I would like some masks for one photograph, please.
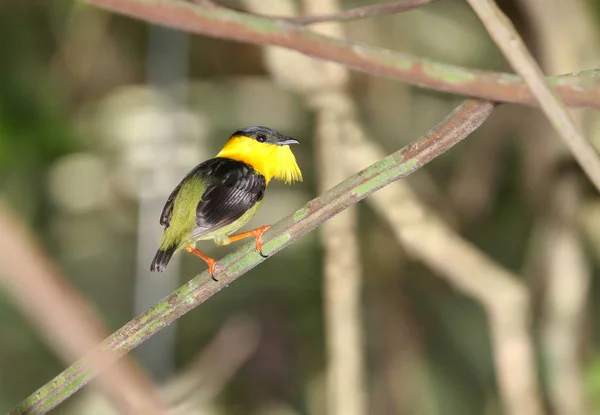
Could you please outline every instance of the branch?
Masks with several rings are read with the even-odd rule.
[[[551,215],[546,221],[544,244],[544,276],[547,285],[543,312],[542,331],[543,347],[547,361],[551,399],[556,414],[587,414],[584,378],[584,363],[581,357],[581,344],[585,337],[587,301],[591,283],[591,270],[586,260],[584,247],[579,234],[577,219],[581,208],[583,186],[577,172],[568,172],[557,179],[551,204]]]
[[[275,45],[295,50],[310,56],[337,62],[364,72],[400,80],[418,86],[456,94],[471,96],[494,101],[539,105],[525,84],[515,75],[476,70],[445,64],[382,48],[349,42],[318,34],[296,25],[222,8],[208,8],[181,1],[161,0],[83,0],[106,10],[140,19],[148,22],[198,34],[260,45]],[[600,108],[600,69],[579,72],[573,76],[554,77],[549,80],[563,100],[571,106],[589,106]]]
[[[343,210],[389,184],[414,172],[452,147],[480,126],[493,110],[493,104],[486,102],[467,100],[443,121],[418,140],[354,175],[310,202],[291,215],[271,227],[264,235],[263,252],[269,255],[275,254]],[[25,414],[33,407],[53,408],[73,394],[98,374],[89,367],[89,360],[97,355],[115,361],[166,326],[202,303],[264,260],[256,251],[253,243],[249,243],[219,261],[215,273],[219,282],[215,283],[206,271],[194,278],[151,308],[128,323],[105,340],[95,352],[72,365],[13,409],[10,415]]]
[[[376,4],[359,7],[340,12],[316,15],[289,17],[271,16],[264,16],[298,25],[307,25],[326,22],[343,22],[367,18],[385,14],[394,14],[403,12],[429,4],[438,0],[402,0],[380,4]]]
[[[506,414],[517,415],[539,415],[543,413],[536,368],[536,360],[530,329],[530,298],[527,287],[520,278],[495,262],[480,250],[458,234],[416,197],[413,190],[402,182],[397,182],[380,192],[376,193],[366,201],[387,223],[408,254],[434,270],[454,287],[471,297],[483,307],[488,316],[497,383],[502,404],[507,408]],[[344,148],[353,168],[357,169],[380,158],[382,151],[374,142],[363,139]]]
[[[2,267],[0,274],[0,283],[18,307],[37,327],[47,342],[62,359],[69,364],[95,348],[109,332],[86,300],[62,275],[57,267],[51,262],[26,231],[20,221],[0,201],[0,263]],[[118,365],[103,372],[100,379],[103,389],[123,413],[142,412],[146,414],[160,415],[167,412],[149,378],[130,359],[126,359]],[[50,389],[45,395],[43,400],[21,407],[20,413],[44,413],[50,410],[51,402],[55,397]],[[88,359],[89,366],[99,370],[105,368],[110,356],[104,355]]]
[[[368,413],[368,399],[366,390],[365,347],[363,324],[362,290],[364,275],[361,259],[358,231],[358,209],[353,207],[325,223],[321,228],[320,237],[323,248],[323,285],[325,332],[325,343],[327,354],[325,391],[326,413],[330,415],[364,415]],[[304,60],[304,66],[312,66],[314,70],[303,70],[301,65],[295,66],[300,70],[290,79],[295,79],[295,85],[289,85],[290,89],[299,92],[315,110],[315,142],[319,192],[323,192],[357,171],[348,169],[348,159],[340,155],[340,150],[348,143],[348,123],[353,123],[354,106],[344,99],[350,78],[348,69],[328,62],[319,61],[279,48],[263,48],[266,64],[275,78],[285,78],[286,66],[298,64],[297,60]],[[340,7],[338,0],[302,0],[304,13],[328,12],[328,16],[335,16]],[[343,25],[336,22],[316,27],[315,32],[344,39]],[[306,84],[321,85],[319,89],[303,88]],[[283,3],[293,9],[293,3],[289,0]],[[275,59],[268,59],[269,55],[278,54]],[[254,0],[258,4],[263,0]]]
[[[567,111],[566,107],[545,82],[543,73],[527,49],[523,41],[509,19],[499,8],[494,0],[467,0],[511,65],[520,76],[524,79],[531,91],[538,101],[547,118],[559,133],[590,180],[595,184],[596,188],[600,190],[600,158],[591,142],[584,137]]]
[[[586,387],[585,375],[588,370],[589,358],[583,351],[587,345],[587,312],[590,306],[590,286],[592,275],[581,233],[582,224],[580,214],[584,205],[585,194],[579,174],[571,170],[564,170],[562,153],[566,150],[558,140],[554,140],[555,133],[549,130],[550,126],[543,124],[527,141],[528,157],[537,172],[544,179],[543,186],[535,186],[538,193],[552,196],[543,200],[543,209],[537,214],[536,227],[541,230],[533,233],[531,244],[532,259],[539,267],[534,278],[543,284],[543,306],[541,316],[541,346],[547,369],[548,398],[554,415],[564,415],[594,413],[589,397],[593,395]],[[549,0],[542,3],[535,0],[520,0],[520,4],[532,24],[534,41],[544,70],[551,73],[566,72],[578,67],[589,67],[600,63],[600,56],[596,53],[599,34],[590,5],[586,0]],[[598,131],[585,112],[578,111],[572,115],[588,135],[592,136]],[[542,143],[546,147],[545,152],[554,157],[540,157],[539,147]]]
[[[315,15],[299,16],[280,16],[263,14],[252,11],[247,11],[247,13],[272,19],[286,22],[297,25],[308,25],[327,22],[343,22],[357,20],[387,14],[395,14],[411,10],[437,1],[439,0],[399,0],[393,2],[363,6],[339,12]],[[221,8],[233,9],[221,5],[210,0],[192,0],[196,4],[208,8],[216,9]]]

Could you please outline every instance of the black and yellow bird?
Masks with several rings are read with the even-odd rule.
[[[297,140],[283,135],[273,129],[261,126],[251,126],[233,133],[222,149],[215,157],[200,164],[190,171],[173,191],[165,204],[160,219],[160,224],[164,226],[164,232],[157,252],[151,264],[151,271],[163,272],[173,254],[184,248],[203,259],[208,265],[210,274],[213,275],[216,260],[207,256],[195,247],[196,241],[213,239],[219,247],[250,236],[255,238],[257,251],[262,255],[261,236],[271,225],[259,227],[253,230],[235,235],[231,235],[249,221],[258,210],[269,182],[274,178],[289,184],[302,180],[301,172],[289,145],[298,144]]]

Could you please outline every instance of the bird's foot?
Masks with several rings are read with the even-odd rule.
[[[254,230],[255,234],[254,233],[256,244],[256,248],[259,254],[264,258],[268,258],[268,255],[263,254],[262,249],[262,235],[272,226],[270,225],[266,225],[261,227]]]
[[[261,227],[245,232],[235,235],[229,237],[229,242],[234,242],[251,236],[255,238],[256,244],[256,248],[258,252],[262,257],[266,258],[269,256],[262,253],[262,236],[272,225],[266,225]]]
[[[214,258],[209,257],[203,253],[194,246],[190,245],[185,249],[189,252],[199,257],[203,260],[205,261],[208,266],[208,271],[211,277],[214,281],[218,281],[214,276],[214,267],[217,262]]]

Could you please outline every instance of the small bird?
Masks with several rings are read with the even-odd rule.
[[[222,149],[215,157],[203,162],[190,171],[168,197],[160,218],[160,223],[165,229],[157,252],[151,264],[151,271],[162,272],[175,252],[184,249],[204,260],[213,279],[216,260],[207,256],[195,247],[196,241],[213,239],[218,246],[226,245],[244,238],[254,236],[256,243],[256,249],[262,256],[262,235],[271,225],[267,225],[235,235],[231,235],[249,221],[258,210],[269,182],[274,178],[289,184],[302,180],[302,174],[289,145],[299,143],[295,139],[285,136],[273,129],[261,126],[252,126],[237,131],[232,134]]]

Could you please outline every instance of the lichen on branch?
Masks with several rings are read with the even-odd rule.
[[[280,251],[343,210],[365,198],[374,192],[414,172],[458,143],[479,127],[492,112],[494,105],[486,101],[466,100],[445,119],[421,138],[352,176],[308,203],[293,214],[273,225],[263,236],[263,252],[270,256]],[[98,374],[87,365],[88,359],[97,359],[100,354],[106,364],[117,360],[163,328],[202,303],[245,273],[265,260],[255,250],[254,242],[245,245],[218,262],[215,273],[218,282],[214,282],[206,271],[195,277],[151,308],[126,324],[107,339],[93,352],[68,368],[13,409],[9,415],[26,414],[42,414],[48,412],[80,389]]]

